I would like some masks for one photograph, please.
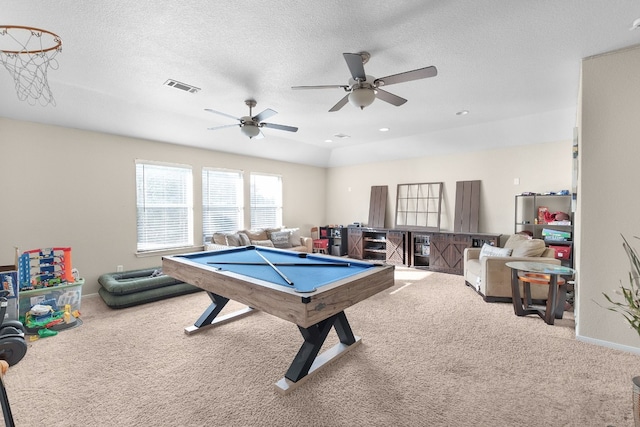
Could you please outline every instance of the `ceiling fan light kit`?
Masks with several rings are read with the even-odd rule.
[[[259,135],[261,130],[257,127],[258,126],[245,124],[241,126],[241,131],[243,134],[251,139]]]
[[[354,88],[348,96],[349,102],[353,105],[361,109],[361,110],[373,103],[376,97],[376,91],[371,88]]]
[[[328,112],[338,111],[345,105],[349,103],[361,109],[371,105],[376,98],[380,99],[395,106],[403,105],[407,100],[384,90],[380,89],[380,86],[384,86],[437,76],[437,69],[433,66],[426,67],[380,78],[375,78],[365,74],[364,66],[369,60],[371,55],[367,52],[362,52],[358,53],[342,53],[352,76],[348,85],[326,85],[304,86],[293,86],[292,89],[320,89],[341,88],[345,90],[348,94],[335,104]]]
[[[252,110],[257,104],[256,100],[250,99],[245,101],[245,103],[249,108],[249,115],[238,118],[225,113],[210,109],[204,109],[206,111],[224,116],[238,121],[240,123],[236,124],[226,125],[209,128],[209,130],[216,130],[224,128],[239,126],[242,133],[243,134],[251,139],[259,139],[265,137],[260,130],[261,127],[266,127],[291,132],[295,132],[299,129],[296,127],[276,124],[263,122],[262,121],[278,113],[276,111],[268,108],[253,117]]]

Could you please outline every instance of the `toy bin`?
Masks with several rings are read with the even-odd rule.
[[[0,266],[0,284],[4,290],[10,291],[7,297],[8,303],[5,314],[5,320],[18,320],[18,273],[15,266],[11,265],[12,266]]]
[[[31,290],[21,290],[19,293],[19,318],[23,318],[33,305],[40,304],[51,305],[54,310],[63,310],[66,304],[71,305],[71,311],[80,310],[81,306],[82,286],[84,283],[84,279],[80,278],[74,282],[51,287],[47,287]]]
[[[555,258],[558,259],[569,259],[571,255],[571,247],[569,246],[553,245],[549,245],[549,248],[554,250],[555,252]]]

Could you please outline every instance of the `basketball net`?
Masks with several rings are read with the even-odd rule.
[[[50,104],[55,105],[55,100],[49,86],[47,75],[49,69],[58,69],[58,63],[55,58],[61,50],[62,44],[60,37],[49,31],[30,27],[14,26],[0,26],[0,60],[2,64],[9,72],[13,79],[18,98],[22,101],[26,101],[31,105],[38,103],[43,106]]]

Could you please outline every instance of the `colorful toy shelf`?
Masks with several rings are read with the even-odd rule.
[[[71,247],[53,247],[55,248],[36,249],[23,252],[19,257],[18,262],[18,279],[20,291],[24,291],[63,285],[72,284],[75,280],[72,272],[71,251]]]

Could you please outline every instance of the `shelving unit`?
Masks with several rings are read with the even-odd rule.
[[[329,254],[336,256],[343,256],[347,255],[348,251],[347,232],[347,228],[341,227],[326,226],[324,227],[320,227],[320,234],[323,238],[327,238],[329,241],[328,245],[329,247]]]
[[[514,231],[518,233],[523,231],[531,234],[533,238],[544,240],[547,246],[556,246],[563,250],[558,252],[557,258],[561,260],[563,266],[573,267],[573,226],[572,195],[545,195],[535,194],[533,195],[515,195],[515,224]],[[546,222],[542,213],[545,209],[552,213],[560,212],[566,213],[570,218],[566,221]]]
[[[386,230],[368,230],[363,232],[362,243],[363,241],[363,259],[376,260],[386,261]]]
[[[413,266],[419,268],[428,268],[430,265],[431,237],[431,234],[412,233],[413,239]]]

